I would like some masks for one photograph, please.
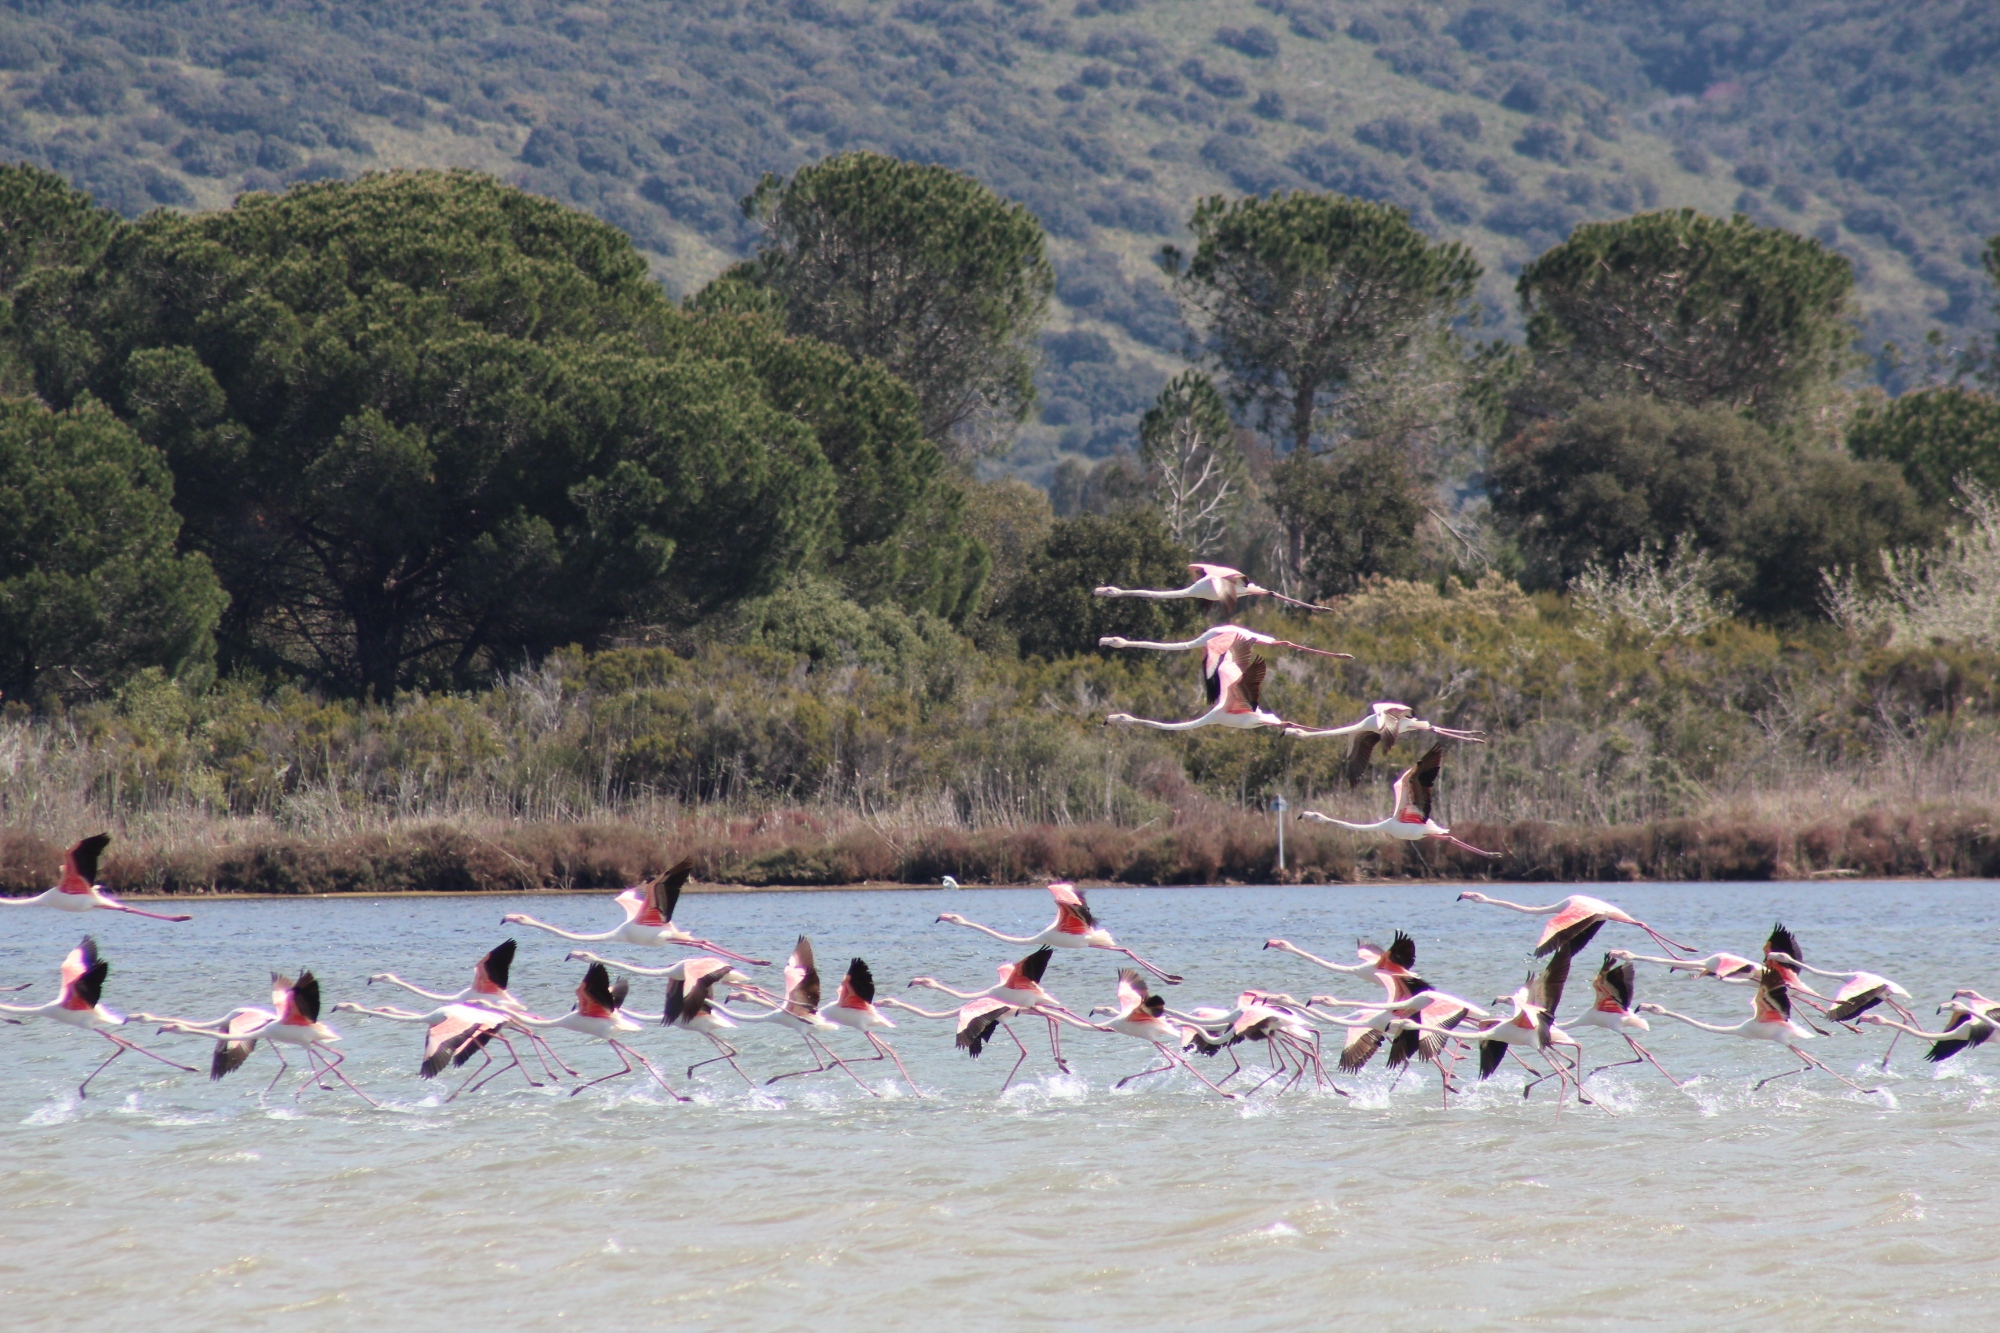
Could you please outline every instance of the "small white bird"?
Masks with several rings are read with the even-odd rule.
[[[952,875],[944,875],[941,880],[941,887],[950,890],[955,890],[961,887],[958,881]]]

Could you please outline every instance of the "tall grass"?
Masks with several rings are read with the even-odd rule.
[[[0,888],[45,887],[60,844],[103,826],[117,835],[108,871],[128,889],[598,886],[628,881],[682,848],[697,850],[705,877],[760,883],[1027,877],[1044,873],[1139,881],[1269,878],[1275,871],[1269,796],[1371,819],[1386,809],[1386,783],[1414,747],[1388,754],[1359,791],[1343,787],[1338,744],[1240,733],[1141,734],[1100,725],[1106,711],[1185,717],[1200,707],[1193,662],[1154,654],[1017,662],[952,642],[915,645],[903,659],[873,668],[743,646],[711,646],[690,660],[656,649],[559,655],[486,691],[369,705],[236,680],[197,696],[156,675],[64,716],[0,715]],[[1790,638],[1732,621],[1668,640],[1490,580],[1476,588],[1379,583],[1315,622],[1282,621],[1286,636],[1355,653],[1353,664],[1274,654],[1266,704],[1314,724],[1352,719],[1373,699],[1403,699],[1439,721],[1488,730],[1492,744],[1453,747],[1439,814],[1512,849],[1497,873],[1535,877],[1689,873],[1709,867],[1817,869],[1859,856],[1870,865],[1976,870],[2000,796],[2000,654],[1990,649],[1862,645],[1832,629]],[[1469,862],[1298,828],[1292,864],[1317,877],[1472,872]],[[1914,855],[1910,839],[1947,850]]]

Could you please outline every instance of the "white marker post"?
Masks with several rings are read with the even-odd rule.
[[[1288,808],[1287,802],[1281,794],[1273,798],[1271,806],[1276,814],[1277,830],[1277,870],[1282,874],[1286,869],[1285,846],[1285,813]]]

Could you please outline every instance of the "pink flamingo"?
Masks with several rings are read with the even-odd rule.
[[[427,1028],[424,1055],[419,1067],[420,1078],[434,1079],[447,1068],[461,1068],[475,1055],[484,1055],[485,1061],[443,1100],[448,1103],[470,1087],[481,1086],[511,1069],[518,1069],[531,1088],[545,1085],[531,1077],[505,1033],[508,1028],[517,1026],[514,1016],[501,1009],[462,1003],[448,1003],[423,1013],[392,1006],[370,1008],[350,1001],[335,1004],[335,1012],[352,1012],[398,1022],[423,1023]],[[507,1051],[511,1061],[489,1074],[486,1070],[495,1063],[489,1046],[496,1041]]]
[[[643,947],[655,947],[674,944],[703,948],[742,963],[761,966],[769,961],[749,958],[729,951],[710,941],[691,935],[674,923],[673,916],[681,892],[691,875],[694,860],[686,857],[653,880],[623,890],[614,900],[625,913],[625,922],[611,930],[595,933],[574,933],[519,912],[505,915],[502,924],[520,924],[578,942],[613,941]]]
[[[1185,1037],[1182,1029],[1165,1018],[1166,1005],[1162,997],[1150,994],[1143,975],[1135,969],[1125,968],[1119,971],[1117,1015],[1101,1025],[1102,1029],[1151,1043],[1160,1055],[1162,1064],[1119,1079],[1114,1086],[1121,1088],[1138,1079],[1180,1068],[1226,1099],[1234,1099],[1234,1094],[1227,1092],[1201,1074],[1178,1050]]]
[[[1584,895],[1572,895],[1554,904],[1543,906],[1528,906],[1469,891],[1460,894],[1458,900],[1498,906],[1526,914],[1551,916],[1534,950],[1535,957],[1546,957],[1559,951],[1572,954],[1585,947],[1606,922],[1637,926],[1664,947],[1692,954],[1692,949],[1669,939],[1648,925],[1608,902]]]
[[[1535,1076],[1523,1089],[1524,1098],[1547,1077],[1558,1077],[1560,1090],[1574,1081],[1580,1103],[1591,1104],[1575,1075],[1581,1052],[1580,1044],[1554,1023],[1554,1008],[1558,1003],[1569,960],[1567,953],[1558,955],[1542,973],[1529,975],[1524,985],[1509,996],[1496,998],[1512,1005],[1513,1015],[1483,1029],[1478,1036],[1481,1081],[1488,1080],[1510,1054]],[[1537,1071],[1520,1056],[1518,1047],[1531,1046],[1549,1062],[1549,1071]],[[1569,1046],[1579,1059],[1567,1062],[1553,1051],[1555,1046]],[[1559,1092],[1558,1111],[1562,1108]]]
[[[1932,1042],[1932,1047],[1923,1055],[1926,1061],[1935,1064],[1951,1058],[1964,1050],[1976,1048],[1989,1042],[2000,1028],[2000,1007],[1988,1002],[1976,1004],[1960,997],[1977,993],[1961,991],[1951,1000],[1939,1006],[1939,1013],[1948,1011],[1952,1014],[1943,1031],[1935,1033],[1925,1032],[1913,1023],[1904,1023],[1871,1013],[1859,1016],[1855,1022],[1882,1026]]]
[[[1404,733],[1429,733],[1445,739],[1484,744],[1487,738],[1484,732],[1448,728],[1414,717],[1411,706],[1394,702],[1376,702],[1367,717],[1346,726],[1319,729],[1293,725],[1286,728],[1283,734],[1289,737],[1307,738],[1353,736],[1344,772],[1349,788],[1358,784],[1378,746],[1386,755]]]
[[[524,1014],[515,1016],[523,1025],[542,1030],[560,1028],[605,1042],[621,1058],[622,1069],[572,1088],[571,1097],[589,1087],[633,1073],[635,1059],[670,1097],[681,1103],[690,1099],[675,1092],[649,1060],[618,1039],[620,1035],[643,1031],[643,1025],[622,1009],[630,984],[622,978],[614,986],[603,963],[591,963],[576,991],[576,1005],[566,1014],[553,1018]]]
[[[688,1066],[687,1076],[693,1078],[696,1069],[718,1061],[726,1061],[753,1090],[757,1086],[737,1062],[738,1051],[721,1037],[720,1033],[738,1026],[721,1005],[710,1000],[713,990],[733,970],[728,963],[713,959],[690,960],[682,976],[669,981],[666,990],[662,1025],[700,1033],[718,1050],[718,1055]]]
[[[1144,726],[1165,731],[1185,731],[1213,725],[1236,729],[1288,726],[1286,720],[1260,707],[1260,698],[1268,667],[1264,658],[1255,654],[1250,644],[1239,641],[1214,659],[1213,670],[1204,670],[1204,684],[1210,707],[1206,713],[1188,721],[1170,722],[1140,718],[1123,711],[1107,715],[1106,726],[1115,723]]]
[[[1803,1062],[1800,1067],[1760,1080],[1752,1090],[1759,1090],[1768,1083],[1816,1068],[1858,1091],[1869,1093],[1881,1092],[1880,1088],[1864,1088],[1841,1075],[1800,1048],[1799,1043],[1818,1035],[1794,1022],[1791,1016],[1791,991],[1779,969],[1767,966],[1761,974],[1755,994],[1752,1017],[1734,1025],[1711,1024],[1651,1003],[1638,1005],[1640,1012],[1670,1017],[1704,1031],[1775,1043],[1789,1050]]]
[[[799,1033],[816,1065],[812,1068],[777,1074],[766,1080],[766,1085],[788,1078],[824,1072],[837,1067],[866,1091],[879,1098],[880,1092],[868,1086],[824,1040],[825,1035],[841,1028],[818,1013],[823,993],[810,940],[801,934],[785,966],[785,999],[760,1013],[746,1014],[714,1006],[741,1023],[774,1023]],[[742,975],[733,970],[724,976],[725,982]]]
[[[294,1092],[295,1100],[308,1084],[330,1091],[324,1080],[330,1074],[369,1105],[379,1105],[347,1077],[340,1067],[346,1057],[331,1047],[342,1039],[338,1032],[320,1019],[321,997],[317,978],[308,969],[294,979],[272,972],[272,1007],[242,1006],[215,1020],[206,1022],[151,1015],[133,1015],[162,1025],[160,1031],[216,1038],[217,1045],[210,1072],[211,1080],[218,1080],[246,1062],[259,1040],[268,1041],[280,1067],[261,1095],[267,1095],[290,1068],[281,1048],[290,1045],[303,1051],[310,1072]]]
[[[1161,651],[1182,651],[1204,648],[1210,656],[1216,653],[1218,645],[1225,651],[1234,642],[1241,641],[1265,647],[1279,647],[1342,660],[1352,660],[1352,654],[1310,647],[1239,626],[1226,624],[1212,627],[1193,639],[1177,642],[1165,642],[1132,640],[1117,636],[1104,636],[1099,639],[1099,647],[1118,649],[1139,649]]]
[[[1081,949],[1090,948],[1122,954],[1166,984],[1179,984],[1183,978],[1165,972],[1118,943],[1093,915],[1083,892],[1069,882],[1053,882],[1047,886],[1056,904],[1057,918],[1041,931],[1028,937],[1013,937],[954,913],[941,913],[935,921],[973,929],[1003,942],[1032,949],[1047,948]]]
[[[950,1020],[956,1023],[955,1045],[976,1060],[996,1030],[1003,1032],[1016,1046],[1019,1054],[999,1090],[1003,1094],[1029,1056],[1028,1050],[1005,1020],[1028,1011],[991,996],[971,1000],[955,1010],[930,1011],[893,997],[882,997],[876,1003],[881,1006],[894,1008],[931,1020]]]
[[[1414,842],[1430,839],[1439,840],[1480,856],[1496,858],[1503,854],[1482,850],[1458,838],[1431,817],[1443,759],[1443,745],[1437,744],[1398,777],[1393,786],[1393,809],[1391,815],[1379,821],[1360,823],[1335,818],[1313,810],[1300,811],[1299,819],[1334,825],[1358,832],[1379,833],[1395,840]]]
[[[821,1016],[836,1025],[861,1032],[878,1054],[870,1060],[886,1058],[892,1060],[913,1093],[920,1098],[924,1096],[912,1080],[894,1048],[877,1035],[877,1029],[895,1027],[894,1022],[880,1012],[874,1004],[875,986],[871,972],[864,960],[857,957],[852,959],[834,1001],[821,1010]]]
[[[38,894],[22,898],[0,897],[0,906],[45,906],[65,911],[112,910],[164,921],[183,922],[191,919],[190,915],[156,913],[129,906],[114,898],[95,882],[100,855],[112,838],[107,832],[81,839],[65,855],[62,875],[55,886]]]
[[[1583,1078],[1610,1068],[1649,1062],[1676,1087],[1682,1086],[1631,1033],[1651,1031],[1648,1021],[1633,1010],[1636,966],[1629,957],[1621,958],[1614,952],[1607,952],[1593,981],[1593,1004],[1571,1026],[1594,1026],[1616,1033],[1627,1042],[1634,1054],[1632,1059],[1614,1062],[1591,1069]]]
[[[371,974],[366,981],[371,986],[377,982],[394,985],[424,998],[444,1004],[462,1004],[494,1009],[509,1015],[528,1013],[528,1009],[508,988],[512,963],[517,951],[516,940],[509,938],[492,949],[475,964],[472,984],[451,994],[428,991],[389,972]],[[550,1060],[572,1077],[577,1073],[560,1059],[542,1036],[535,1030],[517,1025],[514,1030],[529,1042],[551,1078],[557,1077],[549,1065]],[[337,1004],[336,1010],[350,1006]]]
[[[1283,939],[1270,939],[1263,946],[1300,957],[1330,971],[1349,974],[1369,973],[1384,987],[1386,1000],[1397,1003],[1430,988],[1414,971],[1416,948],[1413,938],[1398,929],[1388,950],[1368,941],[1357,941],[1358,964],[1337,964],[1311,954]],[[1346,1039],[1337,1065],[1343,1072],[1354,1073],[1364,1069],[1380,1047],[1393,1016],[1389,1007],[1375,1007],[1365,1022],[1346,1026]]]
[[[1699,959],[1684,959],[1639,955],[1627,950],[1609,950],[1609,956],[1617,959],[1658,964],[1693,977],[1709,977],[1733,984],[1755,984],[1763,965],[1755,960],[1722,951]]]
[[[1106,585],[1093,589],[1096,596],[1118,598],[1136,598],[1159,601],[1193,599],[1220,603],[1226,616],[1234,616],[1239,598],[1269,596],[1280,602],[1311,611],[1323,611],[1327,608],[1279,594],[1253,583],[1241,571],[1217,564],[1197,562],[1186,567],[1196,580],[1185,588],[1172,590],[1129,590]]]
[[[130,1050],[184,1072],[197,1072],[192,1068],[167,1059],[109,1030],[126,1024],[128,1018],[101,1004],[102,989],[109,972],[109,963],[99,957],[94,940],[87,935],[64,959],[59,971],[60,987],[56,998],[38,1006],[0,1004],[0,1012],[48,1019],[99,1033],[117,1049],[78,1086],[79,1098],[86,1098],[88,1084],[109,1065]]]
[[[914,977],[907,985],[937,990],[964,1000],[997,999],[1021,1015],[1034,1014],[1045,1018],[1048,1024],[1053,1059],[1059,1071],[1069,1073],[1068,1066],[1061,1052],[1058,1016],[1085,1026],[1091,1025],[1064,1006],[1040,985],[1053,953],[1052,946],[1044,945],[1014,963],[998,965],[997,971],[1000,979],[996,985],[977,992],[958,991],[929,976]]]

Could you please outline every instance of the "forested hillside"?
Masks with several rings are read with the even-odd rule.
[[[2000,182],[1992,109],[2000,77],[2000,11],[1963,0],[1498,0],[1405,4],[1365,0],[1078,0],[1074,3],[827,0],[571,5],[511,0],[77,4],[47,0],[0,13],[0,145],[8,156],[55,168],[120,212],[224,206],[239,193],[391,166],[475,166],[593,212],[631,234],[673,291],[692,292],[756,243],[736,204],[765,172],[785,173],[835,150],[863,148],[961,167],[1034,211],[1051,234],[1058,289],[1038,417],[1017,443],[1013,465],[1042,480],[1058,452],[1100,456],[1131,440],[1138,416],[1173,369],[1181,333],[1151,255],[1180,232],[1198,195],[1308,187],[1401,204],[1430,236],[1465,241],[1485,266],[1479,297],[1491,321],[1518,328],[1513,276],[1578,222],[1668,204],[1731,212],[1815,236],[1854,261],[1867,345],[1979,327],[1985,314],[1977,257]]]

